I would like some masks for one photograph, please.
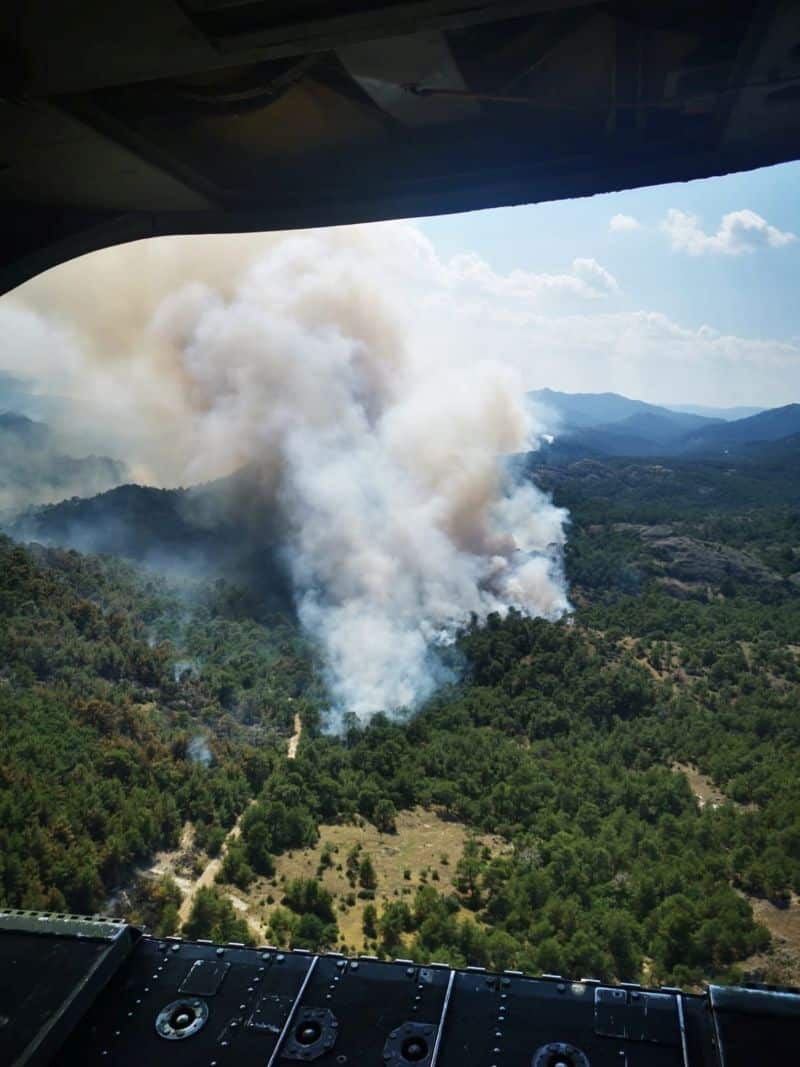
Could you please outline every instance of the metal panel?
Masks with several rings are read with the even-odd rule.
[[[432,31],[411,36],[393,38],[352,45],[339,50],[338,54],[350,74],[367,94],[387,113],[405,125],[412,126],[431,125],[476,118],[480,112],[479,104],[469,99],[418,95],[409,88],[441,89],[466,91],[467,87],[442,33]]]
[[[25,912],[2,912],[0,916],[0,1063],[17,1067],[37,1067],[48,1064],[132,949],[137,934],[123,923],[110,920]]]

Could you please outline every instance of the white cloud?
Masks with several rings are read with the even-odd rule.
[[[487,295],[510,297],[541,306],[560,300],[573,299],[581,301],[602,299],[619,292],[619,286],[615,277],[592,258],[575,258],[569,271],[561,273],[537,273],[516,269],[506,274],[499,274],[475,252],[455,256],[445,262],[439,262],[437,274],[449,289],[479,291]]]
[[[609,295],[619,291],[619,286],[615,277],[592,258],[575,258],[572,265],[573,274],[585,284],[589,293],[594,297],[600,297]]]
[[[474,316],[468,327],[464,321],[466,309],[452,315],[450,336],[463,336],[462,345],[502,352],[530,388],[545,386],[568,391],[615,391],[656,402],[670,403],[695,402],[721,406],[743,404],[778,406],[800,397],[800,340],[757,339],[722,333],[707,324],[690,329],[658,311],[602,311],[567,315],[523,314],[507,305],[495,305]]]
[[[440,351],[458,352],[465,370],[489,353],[513,365],[528,389],[547,385],[569,391],[616,391],[664,403],[696,402],[722,406],[740,404],[776,406],[800,396],[800,339],[756,338],[727,334],[707,324],[689,328],[657,310],[620,310],[607,298],[618,290],[617,281],[593,260],[575,260],[566,274],[531,274],[520,270],[501,275],[475,254],[447,261],[439,258],[434,246],[418,231],[419,249],[411,271],[406,267],[395,291],[410,313],[408,328],[420,350],[433,354]],[[393,223],[392,241],[384,240],[386,250],[396,240],[408,240],[410,225]]]
[[[609,220],[609,230],[612,232],[630,232],[641,228],[640,222],[633,216],[621,213],[617,213]]]
[[[708,234],[701,228],[697,217],[674,208],[669,210],[661,225],[662,230],[669,236],[673,250],[686,252],[695,256],[710,253],[737,255],[765,248],[776,248],[784,246],[797,239],[794,233],[782,231],[768,223],[763,217],[748,208],[725,214],[716,233]]]

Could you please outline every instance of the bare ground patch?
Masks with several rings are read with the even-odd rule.
[[[688,764],[674,763],[671,768],[674,772],[684,774],[694,795],[697,799],[701,808],[707,806],[716,807],[726,802],[728,798],[715,786],[711,779],[701,773],[695,766]]]
[[[778,907],[768,901],[750,897],[749,901],[752,907],[755,919],[767,927],[772,937],[772,944],[767,951],[747,959],[740,964],[746,972],[761,980],[778,984],[800,986],[800,898],[793,893],[788,907]]]
[[[196,869],[205,857],[205,853],[200,853],[194,843],[195,829],[191,821],[183,825],[178,848],[171,850],[166,850],[156,853],[150,866],[138,872],[140,877],[156,877],[171,876],[184,894],[190,891],[196,876]]]

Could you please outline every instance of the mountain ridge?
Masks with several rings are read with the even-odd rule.
[[[614,456],[669,456],[727,453],[731,450],[761,443],[773,442],[800,432],[800,404],[791,404],[758,412],[739,419],[712,418],[691,412],[680,412],[613,393],[589,394],[570,394],[549,390],[539,390],[528,394],[534,403],[554,413],[562,425],[553,431],[560,445],[569,442],[574,450],[585,449],[587,454],[602,454]]]
[[[290,610],[291,593],[281,554],[282,532],[277,514],[255,480],[255,473],[246,469],[228,477],[189,488],[159,488],[128,483],[89,497],[77,497],[28,509],[6,524],[5,532],[16,540],[68,547],[86,553],[125,558],[176,575],[191,577],[221,574],[238,580],[272,609]]]

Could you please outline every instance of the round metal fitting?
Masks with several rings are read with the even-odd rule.
[[[390,1033],[384,1046],[383,1059],[387,1067],[405,1067],[410,1064],[419,1067],[429,1067],[436,1038],[437,1028],[434,1024],[413,1021],[406,1021]]]
[[[580,1049],[566,1042],[552,1042],[537,1049],[533,1057],[531,1067],[590,1067],[590,1063],[586,1055]]]
[[[338,1022],[334,1014],[329,1009],[307,1008],[301,1009],[281,1051],[282,1059],[313,1061],[327,1054],[334,1047],[338,1034]]]
[[[182,1040],[190,1037],[197,1033],[205,1024],[208,1018],[209,1010],[206,1002],[197,998],[183,998],[171,1002],[161,1009],[156,1018],[155,1027],[157,1034],[161,1037],[168,1040]]]

